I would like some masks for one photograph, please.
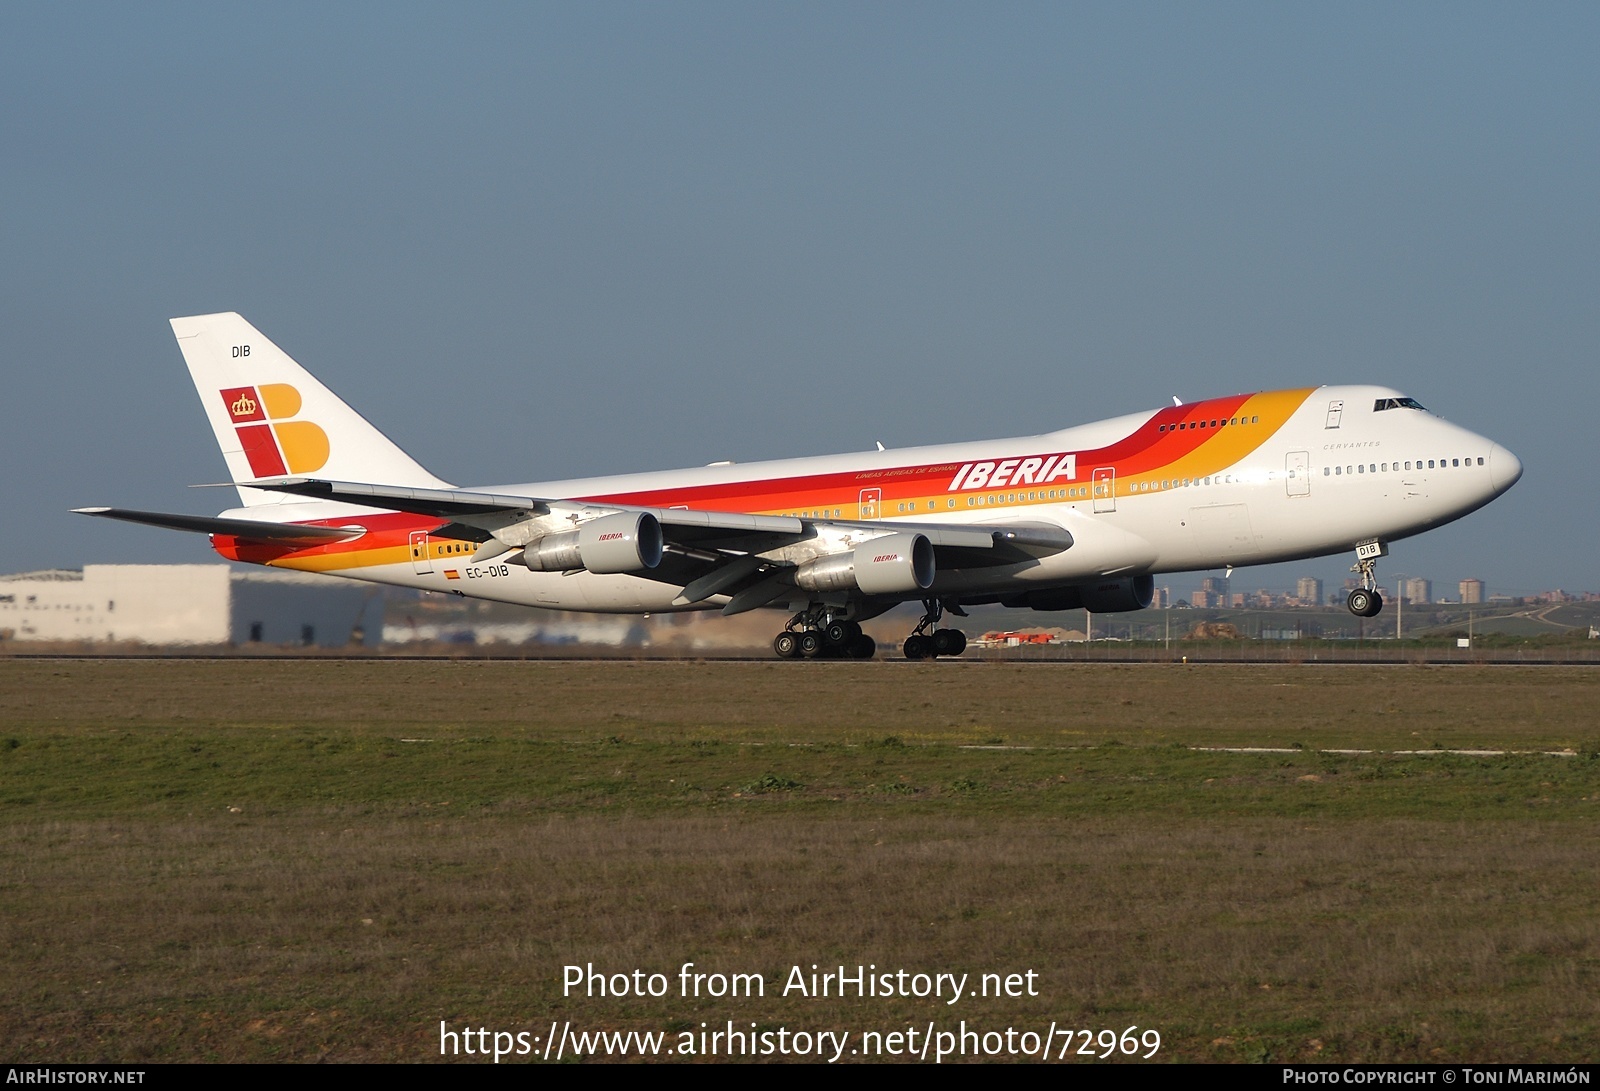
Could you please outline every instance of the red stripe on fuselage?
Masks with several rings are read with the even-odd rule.
[[[954,473],[967,462],[943,462],[934,464],[715,484],[592,496],[581,499],[626,506],[667,507],[676,504],[702,510],[737,512],[770,512],[857,504],[861,489],[882,489],[882,502],[946,492]],[[1224,429],[1210,427],[1210,421],[1231,419],[1251,395],[1239,395],[1161,410],[1131,434],[1105,447],[1074,452],[1069,448],[1039,448],[1024,456],[998,455],[992,459],[1051,456],[1063,453],[1076,453],[1078,480],[1084,480],[1098,466],[1115,466],[1119,475],[1146,473],[1186,456]],[[1207,427],[1161,430],[1161,426],[1203,422]]]

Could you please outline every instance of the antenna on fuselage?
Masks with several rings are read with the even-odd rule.
[[[1172,396],[1172,400],[1175,407],[1181,407],[1183,403],[1181,401],[1177,396]]]

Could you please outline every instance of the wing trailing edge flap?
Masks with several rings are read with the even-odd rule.
[[[75,513],[114,519],[175,530],[224,535],[260,542],[303,547],[353,540],[366,532],[362,527],[321,527],[296,524],[283,524],[252,520],[194,516],[102,507],[73,509]]]

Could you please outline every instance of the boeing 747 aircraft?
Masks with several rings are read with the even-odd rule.
[[[1491,440],[1440,419],[1400,391],[1374,386],[1329,386],[1223,397],[1012,439],[530,484],[458,488],[433,476],[235,312],[171,320],[175,334],[243,505],[212,518],[97,507],[81,513],[204,533],[224,558],[544,608],[618,613],[779,608],[791,616],[772,644],[779,657],[872,657],[877,649],[858,624],[904,602],[920,602],[925,612],[902,648],[909,659],[962,654],[966,637],[939,621],[977,604],[1115,612],[1148,607],[1156,574],[1285,561],[1352,551],[1363,584],[1348,596],[1348,609],[1364,617],[1382,610],[1374,566],[1392,542],[1461,518],[1508,490],[1523,474],[1519,458]]]

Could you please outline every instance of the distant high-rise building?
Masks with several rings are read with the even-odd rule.
[[[1467,578],[1459,582],[1460,599],[1463,604],[1480,604],[1486,601],[1487,597],[1486,587],[1483,581],[1475,578]]]
[[[1323,599],[1323,580],[1312,577],[1301,577],[1297,582],[1296,594],[1303,605],[1320,605]]]
[[[1173,602],[1170,587],[1164,586],[1154,588],[1152,598],[1152,607],[1159,609],[1170,608]]]
[[[1404,583],[1404,597],[1414,604],[1427,604],[1432,602],[1432,587],[1431,580],[1420,578],[1411,578]]]

